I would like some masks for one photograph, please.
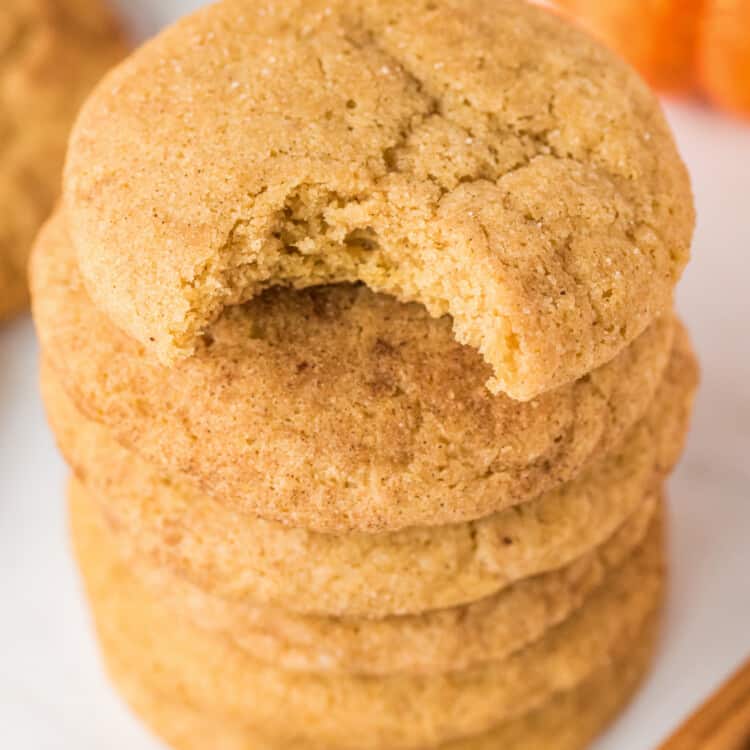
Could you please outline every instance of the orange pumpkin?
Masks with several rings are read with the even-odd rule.
[[[722,107],[750,117],[750,0],[558,0],[557,5],[574,17],[628,60],[655,88],[674,93],[701,92]]]
[[[701,31],[701,42],[698,61],[698,75],[701,86],[710,99],[724,108],[750,117],[750,0],[706,0]]]

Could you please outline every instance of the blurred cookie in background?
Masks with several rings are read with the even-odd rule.
[[[28,299],[26,267],[31,241],[59,195],[61,171],[69,132],[78,109],[86,95],[103,73],[124,55],[126,47],[123,31],[103,0],[3,0],[0,7],[0,320],[5,320],[25,307]]]

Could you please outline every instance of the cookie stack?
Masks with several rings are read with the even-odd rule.
[[[631,71],[564,22],[524,3],[438,0],[407,9],[397,0],[297,1],[224,0],[165,31],[108,76],[82,111],[70,145],[63,207],[38,238],[32,269],[35,316],[43,348],[42,385],[50,421],[74,475],[69,491],[73,539],[109,674],[127,701],[170,745],[184,750],[583,748],[626,701],[649,665],[664,585],[662,484],[680,454],[698,374],[686,334],[672,313],[672,289],[688,258],[693,216],[688,180],[657,103]]]
[[[0,169],[0,321],[9,318],[28,306],[27,263],[33,239],[57,200],[67,139],[78,109],[97,79],[125,54],[124,38],[116,22],[101,0],[3,0],[0,15],[0,137],[2,141],[2,165]]]

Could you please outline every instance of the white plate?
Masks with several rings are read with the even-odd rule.
[[[750,305],[750,129],[695,107],[670,105],[667,109],[693,176],[699,215],[693,261],[680,287],[679,306],[692,331],[703,362],[703,382],[686,457],[671,484],[672,511],[672,586],[667,622],[655,672],[627,714],[599,744],[597,750],[645,750],[652,747],[750,653],[750,357],[748,339]],[[63,493],[66,472],[45,425],[36,385],[37,349],[30,321],[22,319],[0,331],[0,655],[0,747],[22,750],[154,750],[161,746],[134,720],[111,691],[102,674],[66,540]],[[142,36],[197,5],[199,1],[119,0]]]

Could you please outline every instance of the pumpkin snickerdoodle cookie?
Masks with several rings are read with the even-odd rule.
[[[629,700],[651,664],[659,623],[659,612],[655,611],[625,656],[614,659],[582,684],[569,691],[557,694],[536,709],[521,717],[501,724],[484,734],[436,746],[432,750],[561,750],[583,750],[602,731]],[[107,650],[103,655],[110,677],[134,712],[159,736],[177,750],[205,750],[207,746],[214,750],[310,750],[308,743],[269,743],[251,726],[228,722],[222,717],[216,717],[170,692],[161,693],[149,685],[148,675],[142,673],[138,666],[122,659],[116,650]]]
[[[498,725],[486,733],[434,746],[438,750],[540,750],[580,750],[600,731],[631,695],[650,663],[659,616],[658,608],[648,618],[642,630],[627,645],[627,652],[619,655],[571,690],[555,694],[529,713]],[[155,688],[148,664],[130,658],[105,640],[102,645],[104,659],[111,678],[133,710],[158,734],[178,750],[204,750],[208,746],[215,750],[311,750],[309,741],[269,741],[258,733],[252,722],[231,721],[192,702],[184,695]],[[85,551],[94,541],[94,536],[109,533],[99,523],[94,505],[73,489],[72,504],[72,519],[77,546],[87,567],[105,562],[102,557]],[[110,549],[107,565],[114,560]]]
[[[28,300],[26,265],[33,238],[58,197],[64,156],[69,133],[79,106],[90,89],[106,70],[124,55],[125,47],[120,30],[102,0],[3,0],[0,9],[0,234],[0,321],[23,309]]]
[[[612,453],[597,460],[571,482],[525,503],[470,523],[407,529],[391,534],[330,535],[292,528],[232,511],[179,480],[164,476],[133,453],[119,446],[105,429],[83,417],[63,391],[49,367],[42,367],[42,389],[50,420],[64,455],[102,507],[105,515],[140,554],[170,568],[212,594],[254,609],[261,604],[307,614],[370,617],[411,614],[464,604],[492,594],[522,578],[563,567],[608,539],[643,503],[644,499],[672,468],[682,449],[697,376],[695,361],[686,334],[680,326],[669,366],[648,413]]]
[[[91,419],[106,425],[120,442],[137,451],[168,475],[185,475],[207,493],[236,509],[309,530],[388,532],[419,525],[439,525],[476,519],[526,501],[575,477],[590,462],[615,447],[650,404],[669,360],[673,336],[672,314],[658,320],[609,363],[581,379],[525,403],[489,393],[484,385],[490,370],[476,351],[453,340],[449,318],[431,319],[420,305],[401,303],[360,286],[339,285],[302,291],[270,290],[246,305],[229,307],[193,356],[167,368],[109,321],[90,301],[78,270],[63,214],[57,215],[40,235],[32,263],[35,320],[47,360],[75,404]]]
[[[207,593],[136,548],[126,531],[106,519],[100,498],[79,480],[72,480],[69,491],[74,502],[95,508],[124,561],[154,595],[175,613],[203,629],[224,634],[253,658],[289,671],[382,675],[401,672],[426,674],[459,671],[487,662],[502,660],[534,641],[573,614],[640,545],[651,528],[660,523],[662,511],[657,489],[641,501],[640,506],[611,536],[570,563],[552,571],[518,581],[494,595],[464,605],[410,615],[367,618],[352,616],[333,617],[301,615],[277,608],[252,605]]]
[[[688,178],[655,97],[630,68],[561,19],[518,0],[441,0],[411,4],[393,0],[294,0],[283,3],[224,0],[178,23],[137,52],[105,80],[83,110],[72,138],[65,183],[65,201],[83,276],[94,301],[118,325],[169,364],[204,349],[202,337],[226,306],[250,300],[272,285],[300,288],[326,283],[363,281],[373,290],[423,304],[434,318],[450,314],[455,338],[479,351],[489,367],[482,373],[491,390],[525,400],[580,377],[615,357],[671,307],[672,290],[687,260],[694,219]]]
[[[148,591],[126,563],[119,559],[114,545],[99,522],[93,505],[81,505],[74,495],[72,509],[74,543],[105,654],[115,652],[145,676],[156,691],[177,695],[215,716],[248,723],[262,735],[277,742],[299,742],[310,748],[423,748],[487,732],[504,721],[525,715],[559,692],[575,688],[619,655],[623,659],[659,606],[663,590],[663,543],[659,534],[654,535],[569,618],[529,646],[507,658],[457,672],[417,675],[361,676],[338,674],[285,672],[257,662],[226,638],[200,629],[174,614],[165,603]]]

